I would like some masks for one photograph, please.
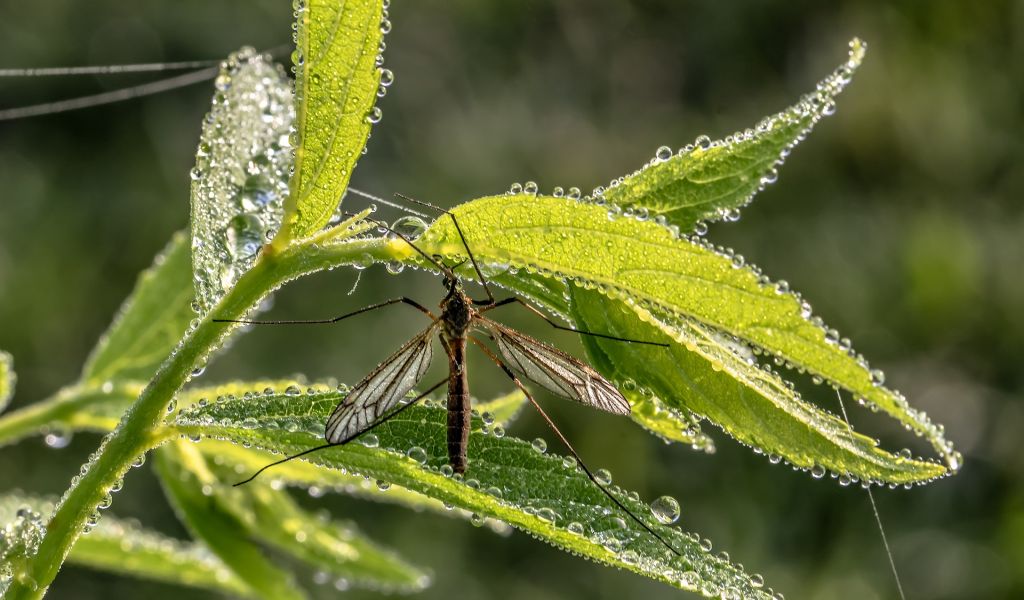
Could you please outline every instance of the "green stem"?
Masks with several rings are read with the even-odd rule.
[[[157,431],[170,400],[188,379],[189,375],[223,340],[234,327],[229,323],[212,322],[213,315],[221,319],[239,319],[269,293],[284,283],[309,273],[364,260],[388,260],[398,254],[396,247],[379,238],[326,245],[298,244],[279,252],[266,253],[237,283],[198,325],[186,336],[177,350],[164,363],[99,451],[99,456],[89,464],[85,474],[71,487],[50,521],[36,554],[24,562],[10,585],[6,597],[11,600],[40,599],[54,578],[86,522],[98,504],[134,461],[160,441]],[[23,424],[42,416],[28,414],[21,420]]]

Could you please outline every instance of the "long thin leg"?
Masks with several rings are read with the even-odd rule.
[[[477,310],[482,313],[499,307],[514,303],[518,303],[541,318],[550,325],[556,329],[617,341],[665,347],[671,346],[666,343],[639,340],[624,338],[582,330],[561,325],[551,319],[541,311],[527,303],[519,297],[510,297]]]
[[[234,488],[245,484],[253,480],[263,472],[272,467],[326,448],[344,445],[375,428],[399,414],[446,383],[447,378],[434,385],[407,403],[401,406],[379,420],[362,430],[353,434],[341,441],[336,443],[330,443],[314,447],[263,466],[247,479],[233,484]]]
[[[488,304],[494,304],[494,297],[470,248],[469,247],[463,232],[454,214],[449,211],[436,206],[427,202],[414,199],[396,192],[396,196],[400,197],[407,201],[431,208],[435,210],[448,215],[451,219],[467,252],[469,258],[488,297]]]
[[[395,304],[403,303],[413,307],[422,312],[433,320],[437,319],[430,311],[418,303],[411,299],[406,297],[399,297],[372,305],[344,314],[329,319],[307,320],[246,320],[224,319],[213,319],[213,322],[224,322],[261,325],[286,325],[309,324],[333,324],[350,317]]]
[[[616,505],[672,552],[678,556],[682,556],[681,553],[631,511],[604,486],[599,482],[567,439],[561,432],[547,413],[543,410],[530,393],[510,368],[506,365],[485,345],[474,337],[468,337],[474,343],[511,378],[514,383],[523,393],[575,459],[589,479]]]

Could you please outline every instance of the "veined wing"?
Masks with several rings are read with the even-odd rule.
[[[555,394],[601,410],[622,415],[630,415],[630,405],[614,385],[585,363],[559,350],[523,334],[492,321],[481,317],[476,322],[488,330],[505,362],[509,367]]]
[[[432,357],[432,337],[438,325],[436,321],[411,340],[378,366],[352,389],[346,398],[341,401],[328,419],[325,434],[328,443],[339,443],[366,429],[387,413],[393,407],[421,380],[430,364]]]

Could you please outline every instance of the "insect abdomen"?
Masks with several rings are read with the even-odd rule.
[[[464,473],[467,465],[467,451],[471,421],[471,403],[469,393],[465,359],[466,339],[462,338],[451,339],[451,359],[454,364],[450,365],[448,387],[447,445],[450,465],[456,473]]]

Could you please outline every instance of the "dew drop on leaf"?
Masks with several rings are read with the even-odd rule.
[[[658,498],[651,502],[651,510],[655,517],[663,524],[670,524],[675,522],[679,519],[680,513],[680,506],[678,502],[674,497],[665,495]]]

